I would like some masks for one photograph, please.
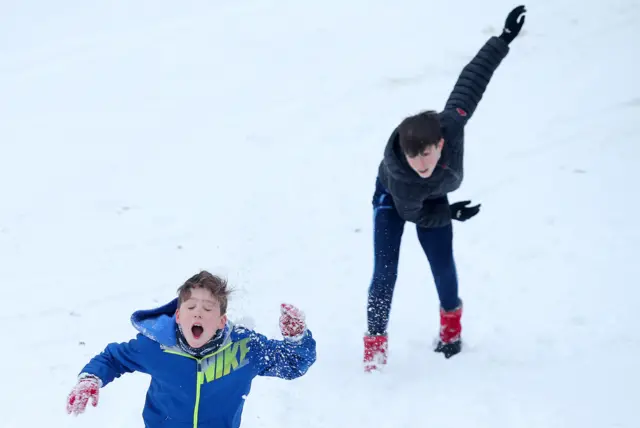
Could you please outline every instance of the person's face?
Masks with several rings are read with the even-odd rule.
[[[194,348],[200,348],[205,344],[216,334],[217,330],[222,329],[225,325],[227,321],[227,315],[220,313],[220,305],[216,298],[208,290],[201,288],[191,289],[191,294],[189,298],[182,303],[176,312],[176,321],[181,327],[188,344]]]
[[[431,176],[441,156],[444,140],[442,139],[435,145],[429,146],[421,153],[414,157],[411,157],[405,154],[407,161],[413,170],[422,178],[427,178]]]

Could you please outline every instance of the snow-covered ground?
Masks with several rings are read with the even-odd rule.
[[[99,406],[76,418],[65,414],[65,402],[79,369],[109,342],[129,340],[135,333],[128,320],[133,311],[169,301],[184,280],[202,268],[226,275],[236,288],[230,316],[252,316],[259,331],[278,338],[279,302],[292,302],[304,309],[318,343],[318,360],[306,376],[295,381],[257,378],[245,406],[244,428],[406,427],[569,428],[637,427],[640,342],[638,315],[640,236],[637,168],[640,163],[640,66],[635,45],[640,41],[640,6],[636,0],[529,2],[525,28],[493,79],[467,131],[465,182],[451,200],[466,198],[482,203],[481,215],[455,227],[455,248],[465,308],[463,323],[466,351],[448,361],[429,350],[438,327],[437,300],[428,265],[410,225],[406,230],[390,328],[390,362],[385,374],[364,375],[361,365],[366,293],[372,270],[371,201],[376,170],[389,132],[404,116],[428,108],[442,108],[460,70],[491,34],[497,34],[514,3],[503,0],[443,2],[410,0],[181,2],[159,1],[65,2],[7,2],[0,16],[0,279],[5,330],[1,354],[0,427],[140,427],[147,376],[127,375],[102,390]]]

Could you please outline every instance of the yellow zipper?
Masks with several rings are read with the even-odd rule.
[[[167,353],[185,357],[195,360],[197,363],[196,392],[196,400],[194,408],[193,423],[193,428],[198,428],[198,418],[200,399],[201,386],[204,382],[204,374],[202,371],[202,361],[215,355],[223,351],[227,348],[233,344],[229,343],[216,351],[210,354],[206,355],[199,359],[191,355],[181,352],[169,350],[163,350]]]
[[[204,375],[202,372],[201,360],[197,360],[197,369],[196,392],[196,400],[194,410],[193,423],[194,428],[198,428],[198,418],[200,398],[201,386],[204,380]]]

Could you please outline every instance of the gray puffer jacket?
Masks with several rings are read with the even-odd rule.
[[[397,128],[392,133],[385,147],[383,159],[379,166],[378,177],[382,185],[392,197],[399,214],[405,221],[412,222],[422,227],[439,227],[448,225],[451,221],[450,209],[447,194],[458,189],[463,179],[464,127],[475,111],[484,93],[493,74],[509,51],[508,45],[498,37],[491,37],[468,64],[463,69],[447,101],[444,109],[439,115],[445,143],[439,163],[429,178],[422,178],[410,167],[399,146]]]

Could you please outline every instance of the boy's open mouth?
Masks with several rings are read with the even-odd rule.
[[[204,329],[203,328],[200,324],[194,324],[191,329],[193,335],[195,339],[199,339],[199,338],[203,333]]]

